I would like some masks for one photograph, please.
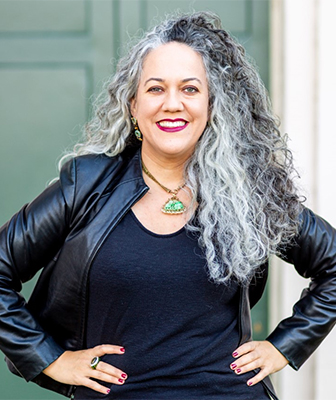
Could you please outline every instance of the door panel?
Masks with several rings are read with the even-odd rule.
[[[66,144],[77,139],[78,121],[85,121],[87,104],[85,94],[87,90],[86,83],[88,79],[85,67],[75,66],[71,69],[68,64],[63,66],[51,65],[48,69],[45,65],[40,67],[35,66],[0,69],[0,86],[6,94],[6,101],[0,106],[0,118],[2,127],[11,127],[5,133],[0,150],[1,187],[7,190],[0,193],[1,214],[8,216],[22,205],[23,196],[29,201],[45,185],[49,179],[56,175],[56,160],[54,155],[62,153]],[[46,173],[44,166],[48,166],[49,177]],[[13,110],[20,111],[16,116]],[[50,160],[50,152],[54,158]]]
[[[190,11],[192,9],[195,11],[211,11],[220,15],[224,27],[228,30],[236,33],[241,32],[245,32],[249,17],[246,9],[249,7],[249,0],[233,0],[219,1],[215,0],[201,1],[194,1],[191,6],[190,2],[185,2],[178,0],[163,1],[147,0],[148,17],[148,21],[164,15],[168,12],[173,12],[179,9],[186,12]]]
[[[0,32],[9,32],[17,34],[20,33],[60,33],[64,34],[78,32],[84,32],[87,27],[87,22],[89,18],[89,3],[84,0],[68,1],[50,0],[46,1],[36,0],[2,0],[0,3]]]

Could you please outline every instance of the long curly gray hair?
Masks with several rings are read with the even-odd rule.
[[[169,18],[146,34],[119,63],[116,72],[107,86],[108,94],[104,101],[96,103],[96,117],[87,125],[85,141],[76,145],[72,155],[76,156],[91,153],[104,153],[112,157],[122,152],[133,135],[131,126],[130,101],[136,94],[144,59],[149,52],[161,45],[174,41],[186,44],[201,55],[206,70],[209,88],[209,122],[185,168],[186,182],[192,193],[193,201],[198,202],[196,217],[191,219],[186,228],[198,234],[200,244],[204,250],[210,277],[217,283],[227,282],[234,279],[241,284],[248,284],[260,265],[266,261],[271,254],[275,254],[298,233],[298,216],[302,207],[293,179],[294,173],[292,155],[278,129],[278,122],[272,113],[268,95],[256,70],[246,55],[244,49],[223,29],[217,15],[206,11]]]

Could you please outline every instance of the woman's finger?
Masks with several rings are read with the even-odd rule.
[[[241,366],[239,365],[235,368],[233,368],[234,372],[237,374],[243,374],[252,371],[256,370],[256,369],[260,368],[260,364],[259,360],[256,360],[254,361]]]
[[[255,350],[256,347],[258,342],[254,341],[249,341],[251,342],[247,342],[240,346],[236,349],[233,351],[232,356],[235,358],[241,357],[243,355]]]
[[[88,378],[83,378],[83,379],[80,385],[83,386],[87,387],[93,390],[103,394],[108,394],[110,393],[110,389],[100,384],[99,383]]]
[[[93,357],[96,356],[101,357],[105,355],[106,354],[123,354],[125,353],[125,349],[121,346],[105,344],[103,344],[93,347],[94,348],[87,350],[90,351],[92,353]]]
[[[121,370],[111,365],[104,362],[100,361],[95,370],[93,370],[93,372],[96,371],[103,373],[112,377],[115,377],[119,379],[123,379],[123,380],[127,379],[127,374],[125,373]]]
[[[241,368],[244,366],[253,362],[258,358],[257,355],[253,352],[247,354],[242,356],[238,359],[233,361],[230,365],[230,367],[232,370],[236,370],[237,368]]]
[[[261,369],[255,376],[247,381],[247,385],[250,386],[252,386],[260,382],[267,377],[270,373],[269,371],[268,373],[266,369]]]
[[[113,375],[113,376],[109,374],[96,370],[94,370],[91,375],[90,377],[95,379],[101,381],[114,384],[121,385],[125,383],[126,378],[122,378],[121,375],[123,374]]]

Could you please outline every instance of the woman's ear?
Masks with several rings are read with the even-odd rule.
[[[132,116],[136,118],[136,99],[135,97],[131,99],[130,102],[130,109]]]

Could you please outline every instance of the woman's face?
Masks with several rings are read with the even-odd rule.
[[[136,97],[131,101],[131,113],[138,121],[138,125],[143,136],[142,153],[158,158],[178,158],[182,160],[189,158],[206,126],[208,118],[208,106],[209,102],[208,85],[204,66],[201,56],[187,45],[175,42],[170,42],[159,47],[149,53],[145,59]]]

